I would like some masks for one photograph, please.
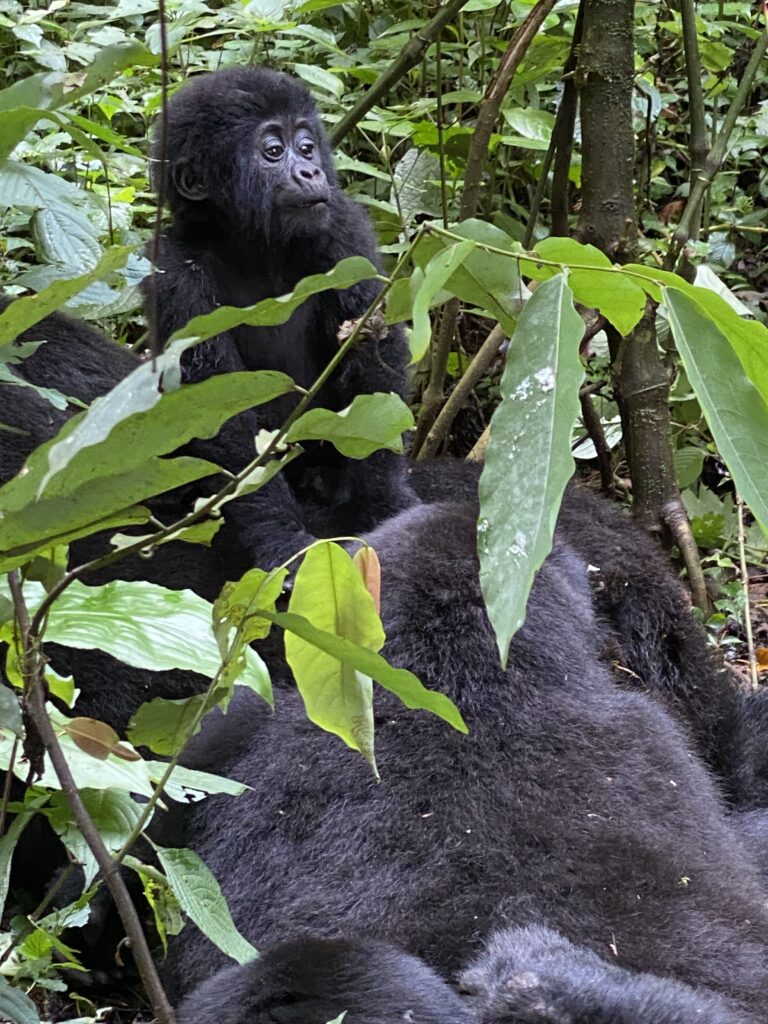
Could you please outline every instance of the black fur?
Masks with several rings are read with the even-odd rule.
[[[560,543],[537,576],[524,626],[512,642],[509,669],[502,672],[478,587],[474,514],[456,507],[434,506],[407,511],[370,536],[383,562],[382,612],[388,639],[385,654],[455,700],[471,729],[466,738],[426,713],[411,712],[385,692],[376,696],[377,756],[383,779],[378,784],[357,756],[309,724],[297,695],[282,692],[274,716],[246,695],[235,700],[227,718],[216,716],[190,751],[189,764],[233,774],[255,788],[234,801],[216,797],[188,810],[186,839],[217,874],[237,925],[259,947],[310,931],[326,937],[363,933],[401,945],[447,975],[463,965],[493,928],[545,923],[570,940],[633,970],[653,973],[732,998],[750,1021],[762,1020],[768,972],[768,923],[760,878],[729,824],[714,786],[660,702],[619,687],[600,663],[585,565],[572,550]],[[190,926],[173,945],[167,977],[182,992],[225,960]]]
[[[161,272],[146,281],[147,311],[159,345],[192,317],[223,305],[244,306],[290,291],[303,276],[329,271],[341,258],[358,254],[377,262],[375,243],[366,213],[343,194],[336,179],[328,143],[309,92],[291,77],[267,70],[243,68],[212,73],[192,80],[174,96],[169,106],[167,136],[156,141],[155,158],[165,155],[173,223],[162,239],[158,263]],[[314,527],[307,517],[309,505],[315,505],[324,530],[348,533],[367,529],[413,502],[401,459],[391,452],[379,452],[362,461],[343,459],[329,444],[308,444],[306,454],[256,494],[229,504],[227,512],[252,562],[268,568],[307,544]],[[185,366],[186,380],[197,380],[225,371],[268,368],[286,371],[301,387],[309,387],[337,351],[340,324],[361,316],[375,297],[380,285],[368,280],[346,290],[323,293],[306,301],[282,327],[239,327],[191,351]],[[319,393],[317,404],[337,411],[359,394],[377,391],[404,393],[407,354],[403,330],[392,327],[383,339],[361,341]],[[254,456],[253,437],[258,429],[279,427],[298,399],[289,395],[226,424],[216,444],[216,454],[228,470],[239,470]],[[264,160],[260,140],[265,122],[285,142],[288,164]],[[302,209],[289,189],[301,191],[303,181],[316,200],[319,189],[327,200]],[[307,159],[292,146],[297,124],[316,147]]]
[[[578,947],[553,930],[538,926],[502,930],[492,936],[485,950],[460,976],[461,990],[474,996],[481,1024],[695,1024],[738,1024],[743,1019],[724,1001],[710,993],[698,991],[671,979],[624,969],[584,947]]]
[[[444,981],[419,960],[381,942],[366,940],[355,942],[343,940],[321,941],[307,938],[290,942],[268,951],[247,966],[225,968],[194,991],[179,1008],[179,1024],[327,1024],[345,1011],[344,1024],[473,1024],[474,1017],[469,1008]]]
[[[605,656],[620,685],[658,696],[687,729],[697,749],[725,783],[727,795],[739,801],[741,762],[739,728],[741,701],[737,684],[708,644],[704,631],[691,616],[689,597],[671,571],[667,558],[653,539],[608,500],[572,483],[566,490],[557,523],[556,541],[570,544],[588,564],[597,615],[596,625]],[[425,501],[437,501],[457,497],[476,502],[480,466],[452,459],[440,459],[412,464],[409,475],[416,493]]]

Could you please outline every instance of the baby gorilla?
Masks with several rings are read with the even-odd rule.
[[[320,940],[303,938],[275,947],[250,964],[226,968],[197,988],[179,1007],[178,1024],[327,1024],[345,1013],[343,1024],[472,1024],[475,1018],[466,1004],[443,980],[422,962],[385,943],[373,941]]]
[[[493,935],[482,954],[459,976],[461,990],[473,997],[481,1024],[693,1024],[738,1024],[743,1019],[712,993],[702,993],[673,980],[643,973],[634,973],[610,963],[584,947],[578,947],[553,930],[540,925],[502,930]]]

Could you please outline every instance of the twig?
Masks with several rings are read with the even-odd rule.
[[[443,407],[417,455],[418,461],[432,457],[448,433],[456,416],[463,406],[467,398],[477,383],[486,372],[499,350],[505,338],[504,330],[497,324],[491,331],[460,379]]]
[[[150,273],[147,284],[148,298],[148,306],[152,311],[150,322],[158,323],[158,309],[157,268],[159,260],[161,229],[167,189],[168,89],[168,47],[165,8],[165,0],[158,0],[158,19],[160,43],[161,71],[161,122],[159,164],[160,171],[157,186],[157,202],[150,255]],[[149,336],[150,350],[153,363],[159,354],[158,342],[156,332],[152,331]]]
[[[746,560],[746,538],[744,524],[744,501],[737,496],[738,543],[741,581],[744,594],[745,610],[745,628],[750,676],[750,680],[753,690],[757,690],[759,685],[758,678],[758,672],[750,610],[749,589],[749,578]]]
[[[614,490],[612,461],[611,450],[607,443],[600,418],[594,406],[591,392],[586,388],[581,388],[579,393],[583,422],[588,435],[595,447],[601,480],[601,491],[610,496]]]
[[[497,122],[502,102],[508,91],[515,73],[540,27],[555,5],[556,0],[538,0],[513,36],[487,89],[479,108],[467,159],[460,212],[460,221],[474,216],[477,210],[480,190],[491,134]]]
[[[662,518],[681,554],[687,572],[692,601],[695,606],[705,613],[709,611],[711,607],[698,549],[682,500],[678,497],[665,503],[662,508]]]
[[[20,573],[15,569],[8,577],[17,620],[21,632],[22,646],[21,668],[24,681],[24,704],[27,715],[48,755],[79,830],[97,862],[101,875],[111,894],[132,947],[132,951],[145,989],[160,1024],[175,1024],[174,1012],[160,981],[137,913],[118,866],[113,861],[82,799],[47,713],[39,652],[40,637],[34,632],[23,595]]]
[[[467,456],[466,461],[473,462],[484,462],[486,451],[490,436],[490,424],[483,431],[481,435]]]
[[[683,248],[691,237],[698,220],[698,212],[705,194],[722,165],[726,157],[731,136],[735,127],[738,116],[746,103],[752,88],[755,77],[768,47],[768,29],[761,34],[756,44],[752,56],[739,84],[728,110],[722,128],[718,134],[700,172],[692,182],[687,203],[678,227],[674,233],[665,265],[675,266]]]
[[[409,71],[420,62],[424,53],[451,20],[466,4],[469,0],[451,0],[439,9],[433,18],[412,37],[397,57],[385,70],[371,87],[329,133],[331,144],[337,146],[374,105]]]

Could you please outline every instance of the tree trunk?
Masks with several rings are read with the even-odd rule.
[[[585,0],[582,42],[576,81],[579,90],[582,133],[582,207],[578,232],[581,241],[595,245],[615,261],[626,262],[631,255],[636,234],[633,194],[634,172],[634,142],[632,106],[634,75],[634,0]],[[650,307],[631,335],[622,339],[609,330],[614,389],[622,420],[624,443],[633,489],[633,512],[645,528],[652,532],[668,531],[680,548],[687,567],[695,603],[706,608],[706,590],[697,551],[681,501],[674,465],[669,404],[669,376],[658,350],[655,327],[655,310]]]

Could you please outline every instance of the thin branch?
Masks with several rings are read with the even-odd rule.
[[[98,865],[101,875],[113,898],[128,938],[145,990],[160,1024],[175,1024],[175,1014],[161,983],[136,911],[119,868],[114,862],[83,802],[48,715],[45,700],[45,689],[39,652],[40,637],[33,631],[23,593],[20,572],[14,569],[8,576],[17,622],[21,631],[22,647],[21,665],[24,682],[24,706],[28,720],[34,728],[49,757],[76,824]]]
[[[662,518],[681,554],[687,572],[693,605],[708,614],[711,606],[697,546],[692,533],[689,520],[681,499],[679,498],[666,502],[662,509]]]
[[[595,408],[591,393],[588,388],[581,388],[579,394],[583,423],[589,437],[592,441],[595,448],[601,480],[601,490],[606,494],[610,495],[614,492],[612,457],[610,448],[607,444],[600,417]]]
[[[409,71],[419,63],[428,47],[437,39],[443,29],[466,4],[469,0],[449,0],[422,29],[416,32],[397,57],[385,70],[371,87],[329,133],[331,144],[337,146],[378,101]]]
[[[469,365],[447,400],[417,455],[419,461],[433,456],[451,428],[456,416],[464,405],[467,398],[477,383],[487,371],[505,339],[505,333],[498,323],[491,331]]]
[[[726,157],[730,140],[736,124],[737,119],[748,99],[756,76],[768,48],[768,29],[761,34],[756,44],[752,56],[739,84],[728,110],[722,128],[718,134],[700,172],[692,183],[687,203],[680,222],[674,234],[665,266],[675,266],[684,246],[692,236],[698,223],[699,211],[702,201],[714,178],[719,171]]]
[[[467,159],[459,219],[463,220],[474,216],[477,210],[482,180],[491,134],[497,122],[502,103],[511,85],[512,80],[535,35],[555,5],[556,0],[538,0],[513,36],[487,89],[479,108]]]
[[[749,594],[749,578],[746,560],[746,539],[744,523],[744,501],[737,496],[738,547],[739,553],[741,584],[743,589],[745,606],[745,631],[746,635],[751,686],[753,690],[757,690],[759,685],[757,664],[751,618]]]
[[[168,47],[165,6],[165,0],[158,0],[158,19],[160,42],[161,98],[161,122],[159,164],[159,176],[157,184],[157,202],[150,255],[150,273],[147,285],[148,308],[152,310],[151,322],[158,323],[158,308],[157,269],[159,261],[160,242],[163,216],[167,191],[167,176],[168,102]],[[150,332],[149,342],[153,362],[159,354],[158,341],[154,332]]]

